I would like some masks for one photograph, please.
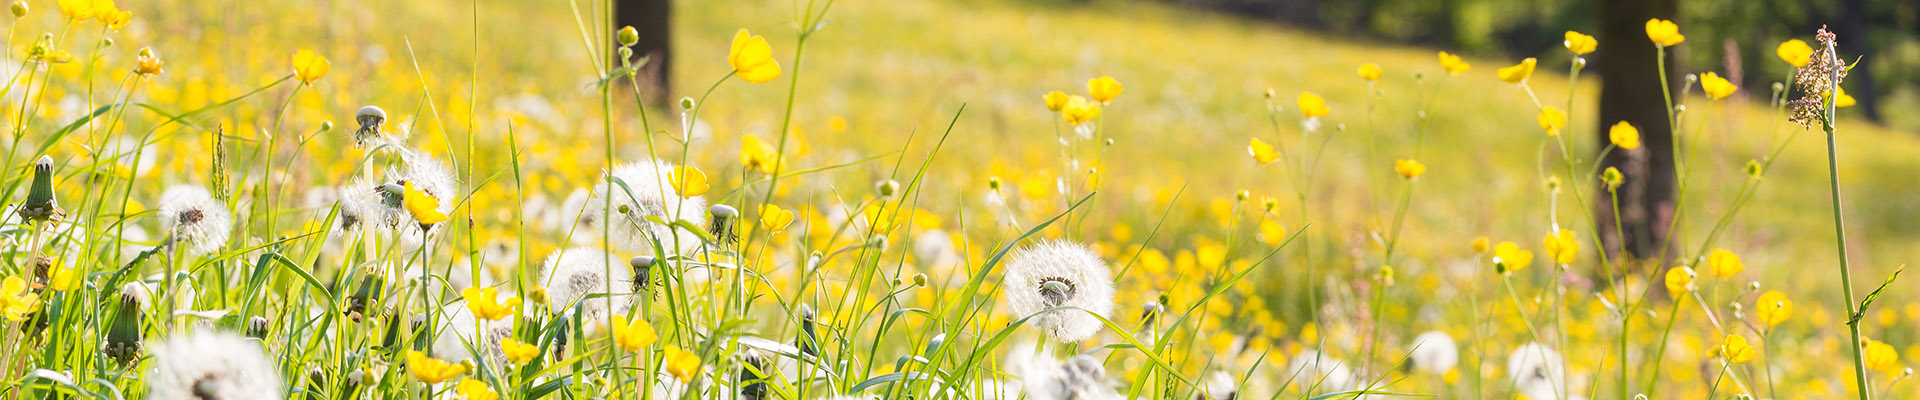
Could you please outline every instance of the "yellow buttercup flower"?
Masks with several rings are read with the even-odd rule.
[[[1464,73],[1470,70],[1471,66],[1462,60],[1459,56],[1442,51],[1439,51],[1438,56],[1439,60],[1444,69],[1451,74],[1456,75]]]
[[[1546,130],[1549,136],[1556,136],[1565,126],[1567,122],[1567,116],[1560,110],[1551,106],[1548,106],[1543,108],[1536,120],[1542,128]]]
[[[1248,150],[1250,155],[1260,164],[1268,164],[1277,160],[1280,156],[1273,146],[1262,141],[1257,138],[1251,138]]]
[[[1784,61],[1797,68],[1806,66],[1811,61],[1811,57],[1814,51],[1807,43],[1798,39],[1791,39],[1781,43],[1776,50],[1777,56]]]
[[[755,135],[750,134],[743,137],[739,156],[743,165],[751,170],[756,170],[766,174],[776,173],[782,161],[782,158],[777,148],[772,144],[762,140]]]
[[[1057,112],[1061,111],[1066,105],[1069,99],[1068,95],[1060,91],[1053,91],[1043,95],[1043,101],[1047,109]]]
[[[1685,36],[1679,33],[1677,25],[1673,22],[1669,20],[1664,20],[1655,18],[1647,21],[1645,29],[1650,40],[1660,47],[1670,47],[1684,42]]]
[[[1490,247],[1490,240],[1485,236],[1476,237],[1471,243],[1470,247],[1474,253],[1483,253],[1488,251]]]
[[[470,378],[465,378],[455,387],[455,392],[464,397],[465,400],[499,400],[499,395],[492,390],[485,382]]]
[[[1099,103],[1078,95],[1074,95],[1069,97],[1065,105],[1062,110],[1064,120],[1076,126],[1089,122],[1099,117],[1101,113],[1101,108]]]
[[[411,371],[414,378],[426,384],[437,384],[465,374],[467,370],[464,365],[452,363],[429,357],[424,353],[415,350],[409,352],[407,358],[407,366]]]
[[[1394,167],[1395,171],[1405,178],[1410,180],[1419,177],[1427,169],[1424,165],[1415,160],[1407,159],[1400,159],[1395,161]]]
[[[540,353],[539,347],[535,345],[521,342],[511,337],[507,337],[500,340],[499,344],[503,354],[511,361],[516,364],[524,364],[538,357]]]
[[[638,319],[630,321],[623,315],[613,315],[611,328],[614,343],[620,348],[628,352],[638,352],[643,348],[656,342],[658,338],[652,326],[646,320]]]
[[[112,0],[97,0],[93,6],[96,19],[102,22],[108,29],[117,30],[123,27],[131,20],[132,16],[130,12],[119,10]]]
[[[450,220],[449,216],[437,209],[439,203],[435,198],[414,187],[410,181],[404,184],[403,199],[404,206],[417,222],[424,225],[436,224]]]
[[[1596,50],[1597,46],[1597,40],[1592,36],[1575,31],[1565,31],[1563,45],[1571,52],[1577,55],[1583,55],[1588,54]]]
[[[1714,72],[1707,72],[1701,75],[1701,83],[1703,91],[1712,99],[1721,99],[1729,96],[1739,89],[1739,88],[1726,79],[1719,76]]]
[[[1899,354],[1892,346],[1884,342],[1867,339],[1863,345],[1865,365],[1868,369],[1879,371],[1891,371],[1900,369]]]
[[[727,59],[728,63],[734,70],[734,75],[745,81],[756,84],[769,82],[777,78],[783,73],[777,61],[773,59],[770,45],[763,36],[753,35],[746,29],[740,29],[733,38]]]
[[[1729,278],[1742,271],[1745,267],[1737,255],[1725,249],[1716,249],[1708,255],[1708,260],[1709,269],[1718,277],[1723,279]]]
[[[135,73],[142,75],[158,75],[163,73],[163,69],[164,61],[150,48],[142,48],[137,52]]]
[[[493,288],[484,288],[470,287],[462,290],[461,294],[468,308],[476,318],[483,320],[496,320],[514,315],[519,302],[517,297],[508,299],[504,303],[497,301],[498,290]]]
[[[1497,76],[1503,81],[1510,83],[1518,84],[1523,82],[1529,78],[1535,69],[1537,62],[1535,58],[1527,58],[1515,65],[1498,69]]]
[[[1303,116],[1307,118],[1316,118],[1329,115],[1331,111],[1324,98],[1310,92],[1302,92],[1297,99],[1297,103]]]
[[[330,71],[330,62],[325,58],[309,50],[301,49],[296,51],[292,59],[295,77],[304,83],[310,84],[314,81],[323,77]]]
[[[1785,294],[1776,290],[1771,290],[1760,295],[1755,304],[1755,312],[1758,319],[1768,328],[1772,328],[1788,320],[1793,314],[1793,303],[1787,298]]]
[[[1279,245],[1285,241],[1288,235],[1284,227],[1277,222],[1271,219],[1263,219],[1259,227],[1261,242],[1270,246],[1275,246]]]
[[[30,292],[25,280],[14,276],[9,276],[0,282],[0,315],[9,321],[19,322],[23,321],[38,308],[39,298],[37,294]]]
[[[72,268],[62,268],[56,267],[57,271],[53,272],[49,282],[48,289],[56,291],[70,291],[79,288],[81,280],[76,278],[77,273]]]
[[[706,175],[702,171],[695,167],[682,165],[677,167],[668,174],[668,181],[677,194],[684,198],[690,198],[705,194],[710,188]]]
[[[787,228],[795,219],[795,213],[773,204],[765,204],[760,211],[760,223],[761,227],[769,232],[780,232]]]
[[[670,374],[684,382],[690,381],[694,374],[699,373],[701,362],[699,355],[676,346],[670,345],[665,348],[664,359],[665,369]]]
[[[1502,273],[1510,273],[1523,270],[1530,265],[1533,255],[1530,251],[1520,249],[1517,244],[1510,242],[1501,242],[1493,248],[1494,259],[1498,271]]]
[[[1371,81],[1378,80],[1383,74],[1383,70],[1376,64],[1368,63],[1360,66],[1358,70],[1359,76],[1365,80]]]
[[[1833,103],[1836,108],[1844,108],[1856,105],[1856,100],[1845,92],[1844,88],[1836,88],[1835,95]]]
[[[1612,144],[1622,149],[1630,150],[1640,147],[1640,140],[1638,130],[1626,121],[1620,121],[1609,129],[1609,139]]]
[[[1735,364],[1743,364],[1752,361],[1757,355],[1756,351],[1743,336],[1735,335],[1728,335],[1718,349],[1721,355],[1729,362]]]
[[[70,21],[77,22],[83,21],[97,17],[96,0],[58,0],[57,4],[63,14],[67,16]]]
[[[1616,167],[1609,167],[1601,173],[1601,180],[1607,185],[1609,191],[1615,190],[1624,183],[1624,175]]]
[[[1102,76],[1102,77],[1089,80],[1088,85],[1089,93],[1092,98],[1097,101],[1104,104],[1109,103],[1118,97],[1124,90],[1123,86],[1110,76]]]
[[[1576,233],[1570,230],[1563,229],[1546,235],[1543,239],[1543,247],[1551,259],[1558,264],[1570,264],[1574,262],[1580,249]]]
[[[1696,276],[1692,269],[1684,266],[1676,266],[1669,269],[1665,275],[1664,283],[1669,292],[1676,295],[1685,293],[1691,290],[1693,280]]]

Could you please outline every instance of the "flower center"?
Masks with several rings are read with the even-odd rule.
[[[1073,297],[1077,289],[1073,282],[1064,278],[1058,277],[1050,277],[1046,278],[1042,278],[1038,283],[1040,295],[1046,299],[1046,306],[1049,308],[1058,307],[1064,304]]]

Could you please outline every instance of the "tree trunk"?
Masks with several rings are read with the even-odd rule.
[[[618,0],[614,6],[614,27],[633,26],[637,31],[639,39],[633,47],[633,57],[627,61],[636,64],[646,60],[636,74],[640,90],[650,103],[664,104],[671,91],[670,80],[670,0]],[[616,53],[613,57],[615,68],[620,65]]]
[[[1623,120],[1639,129],[1642,145],[1638,150],[1613,150],[1603,162],[1622,171],[1626,181],[1619,194],[1619,229],[1615,229],[1615,210],[1606,197],[1596,196],[1595,209],[1604,251],[1618,255],[1622,249],[1640,261],[1658,257],[1672,245],[1667,234],[1674,214],[1676,178],[1672,135],[1659,79],[1655,47],[1645,33],[1645,23],[1651,18],[1674,19],[1678,13],[1678,0],[1598,0],[1600,26],[1598,50],[1593,59],[1598,74],[1602,76],[1596,137],[1602,147],[1609,143],[1608,128]],[[1680,63],[1674,48],[1669,48],[1666,63],[1669,95],[1677,96],[1682,85]],[[1603,183],[1598,193],[1607,193]]]
[[[1873,78],[1871,66],[1875,57],[1860,57],[1869,51],[1867,7],[1865,0],[1847,0],[1844,2],[1841,23],[1833,27],[1834,31],[1841,38],[1839,42],[1842,58],[1852,63],[1852,57],[1859,57],[1858,65],[1847,73],[1846,86],[1854,88],[1847,93],[1857,100],[1857,108],[1868,120],[1881,121],[1881,116],[1877,109],[1878,92]]]

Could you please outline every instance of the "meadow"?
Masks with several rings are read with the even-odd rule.
[[[0,398],[313,399],[767,398],[1064,399],[1618,398],[1883,399],[1915,397],[1908,360],[1920,358],[1920,300],[1902,264],[1915,256],[1920,139],[1848,117],[1839,60],[1815,33],[1745,46],[1780,55],[1766,84],[1736,88],[1711,69],[1687,69],[1671,109],[1685,182],[1670,255],[1634,260],[1603,249],[1593,211],[1625,180],[1594,162],[1601,153],[1644,151],[1633,128],[1595,119],[1596,78],[1578,72],[1594,51],[1686,52],[1686,26],[1649,21],[1650,47],[1600,46],[1576,31],[1554,53],[1462,58],[1440,49],[1374,43],[1144,2],[901,1],[675,2],[673,93],[665,102],[642,99],[631,66],[607,62],[632,42],[598,2],[447,1],[381,2],[203,1],[163,3],[22,0],[12,4],[0,112],[6,123],[0,255]]]

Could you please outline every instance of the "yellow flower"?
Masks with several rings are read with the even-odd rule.
[[[699,372],[701,363],[699,355],[672,345],[668,345],[665,350],[664,357],[665,368],[667,372],[684,382],[690,381],[693,375]]]
[[[450,219],[447,215],[437,209],[439,203],[436,199],[422,191],[414,188],[410,181],[404,184],[403,200],[404,206],[417,222],[424,225],[430,225],[444,222]]]
[[[470,378],[465,378],[455,387],[455,392],[464,397],[465,400],[496,400],[500,397],[485,382]]]
[[[1437,54],[1441,64],[1445,70],[1451,74],[1456,75],[1464,73],[1470,70],[1471,66],[1462,60],[1459,56],[1448,53],[1444,51],[1441,51]]]
[[[760,211],[760,223],[761,227],[769,232],[780,232],[787,228],[795,219],[795,213],[773,204],[765,204]]]
[[[1475,253],[1483,253],[1489,250],[1490,244],[1490,240],[1485,236],[1479,236],[1472,241],[1470,247]]]
[[[1768,328],[1772,328],[1788,320],[1793,315],[1793,304],[1783,293],[1776,290],[1771,290],[1760,295],[1755,304],[1756,316]]]
[[[1592,36],[1575,31],[1567,31],[1564,35],[1564,46],[1571,52],[1577,55],[1589,54],[1597,49],[1597,40]]]
[[[1123,86],[1110,76],[1102,76],[1102,77],[1089,80],[1088,87],[1090,95],[1093,99],[1104,104],[1112,101],[1122,94],[1124,90]]]
[[[80,279],[75,279],[76,272],[70,268],[59,268],[57,271],[52,273],[50,284],[48,288],[55,291],[70,291],[79,288]]]
[[[629,352],[636,352],[656,342],[658,338],[652,326],[644,320],[638,319],[629,322],[625,315],[613,315],[612,320],[612,334],[615,344],[620,348]]]
[[[1270,246],[1277,246],[1284,242],[1287,238],[1288,234],[1284,227],[1277,222],[1271,219],[1263,219],[1259,227],[1261,242]]]
[[[1570,230],[1563,229],[1546,235],[1543,239],[1543,247],[1548,255],[1558,264],[1570,264],[1574,262],[1580,249],[1576,233]]]
[[[1632,150],[1640,147],[1639,133],[1637,129],[1625,121],[1620,121],[1609,129],[1609,139],[1612,144],[1622,149]]]
[[[134,70],[135,74],[148,75],[157,75],[162,73],[164,63],[156,53],[150,48],[143,48],[138,51],[136,60],[138,64]]]
[[[314,81],[326,75],[330,70],[330,62],[325,58],[309,50],[299,49],[292,58],[292,62],[295,77],[305,83],[310,84]]]
[[[770,46],[764,37],[756,35],[751,35],[747,29],[740,29],[733,38],[727,60],[729,65],[734,69],[734,75],[750,83],[766,83],[779,77],[782,71],[777,61],[773,59]]]
[[[540,350],[538,346],[531,344],[521,342],[511,337],[507,337],[500,340],[499,344],[503,354],[511,361],[516,364],[523,364],[528,362],[539,356]]]
[[[1325,99],[1310,92],[1302,92],[1298,98],[1297,103],[1303,116],[1307,118],[1315,118],[1328,115],[1332,111],[1326,104]]]
[[[1501,68],[1497,70],[1497,76],[1503,81],[1516,84],[1521,83],[1528,79],[1535,69],[1537,62],[1535,58],[1526,58],[1518,64],[1512,66]]]
[[[1867,339],[1863,346],[1866,367],[1871,370],[1882,371],[1890,371],[1900,369],[1899,354],[1892,346],[1884,342]]]
[[[706,175],[696,167],[682,165],[677,167],[668,174],[668,181],[678,195],[684,198],[690,198],[704,194],[710,189]]]
[[[1798,39],[1790,39],[1780,44],[1776,49],[1776,53],[1779,58],[1797,68],[1806,66],[1810,61],[1814,50],[1806,43]]]
[[[1068,95],[1060,91],[1052,91],[1043,96],[1043,101],[1047,109],[1057,112],[1061,111],[1066,105],[1068,101]]]
[[[1405,178],[1410,180],[1419,177],[1427,169],[1424,165],[1415,160],[1407,159],[1400,159],[1395,161],[1394,170]]]
[[[450,363],[429,357],[419,351],[408,351],[407,366],[412,372],[413,377],[428,385],[440,383],[467,373],[465,365]]]
[[[29,292],[26,282],[19,277],[9,276],[0,282],[0,315],[8,320],[16,322],[24,321],[28,315],[34,312],[38,308],[39,299],[37,294]]]
[[[470,287],[462,290],[462,297],[465,301],[467,308],[473,313],[476,318],[483,320],[496,320],[514,315],[519,298],[510,298],[503,303],[497,301],[498,290],[493,288],[484,288]]]
[[[1250,155],[1260,164],[1268,164],[1274,162],[1279,158],[1279,154],[1272,145],[1266,143],[1256,138],[1251,138],[1248,150]]]
[[[1549,136],[1556,136],[1565,126],[1567,122],[1567,116],[1562,111],[1550,106],[1543,108],[1537,118],[1539,125],[1546,130]]]
[[[1728,335],[1718,349],[1720,353],[1729,362],[1735,364],[1743,364],[1752,361],[1756,356],[1757,352],[1748,342],[1743,336],[1735,335]]]
[[[1510,242],[1502,242],[1493,248],[1494,259],[1498,271],[1504,273],[1510,273],[1528,268],[1534,255],[1529,251],[1520,249],[1517,244]]]
[[[755,135],[750,134],[743,137],[739,156],[743,165],[749,169],[759,171],[766,174],[775,174],[783,160],[777,148],[772,144],[762,140]]]
[[[1615,190],[1624,183],[1624,176],[1616,167],[1609,167],[1602,172],[1601,179],[1608,187],[1609,191]]]
[[[58,0],[57,4],[63,14],[67,16],[73,23],[95,18],[98,14],[96,8],[96,1],[92,0]]]
[[[1077,95],[1074,95],[1069,97],[1063,109],[1063,118],[1071,124],[1077,126],[1093,120],[1100,116],[1101,112],[1101,108],[1099,103]]]
[[[1708,260],[1709,269],[1718,277],[1723,279],[1729,278],[1745,269],[1738,255],[1724,249],[1716,249],[1708,256]]]
[[[1835,108],[1842,108],[1854,106],[1856,104],[1856,100],[1845,92],[1844,88],[1836,88],[1834,104]]]
[[[1685,36],[1679,33],[1677,25],[1673,22],[1669,20],[1655,19],[1648,20],[1645,27],[1649,39],[1658,46],[1665,47],[1673,46],[1681,43],[1685,40]]]
[[[1728,80],[1719,76],[1714,72],[1706,72],[1701,77],[1701,83],[1703,91],[1712,99],[1721,99],[1729,96],[1739,89]]]
[[[1692,269],[1684,266],[1675,266],[1668,270],[1666,274],[1664,283],[1669,292],[1677,295],[1690,291],[1695,274]]]
[[[1368,63],[1360,66],[1358,72],[1359,76],[1364,79],[1370,81],[1378,80],[1383,75],[1383,70],[1376,64]]]
[[[131,20],[132,16],[130,12],[125,11],[118,9],[116,4],[111,0],[96,0],[93,5],[94,17],[101,21],[108,29],[117,30],[123,27]]]

